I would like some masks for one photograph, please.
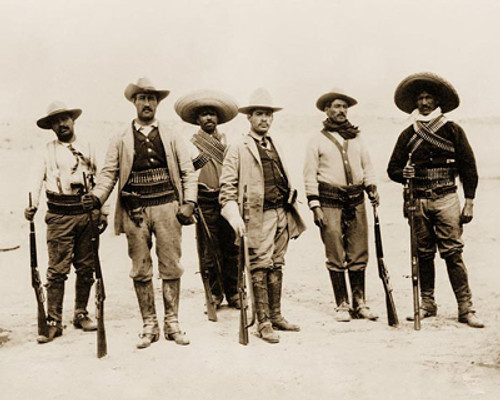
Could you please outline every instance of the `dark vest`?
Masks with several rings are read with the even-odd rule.
[[[167,167],[166,157],[162,141],[159,133],[158,128],[154,128],[147,137],[138,131],[133,127],[134,141],[134,158],[132,167],[132,171],[143,171],[148,169],[163,168]]]
[[[256,142],[263,169],[265,189],[264,194],[264,210],[273,209],[284,207],[287,203],[289,194],[288,183],[287,178],[286,180],[284,169],[278,154],[271,140],[269,140],[271,146],[270,150],[264,149],[256,139]]]

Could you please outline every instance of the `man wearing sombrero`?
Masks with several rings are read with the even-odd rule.
[[[179,263],[181,255],[181,224],[189,224],[192,217],[197,194],[196,176],[186,144],[180,136],[169,131],[166,126],[154,117],[159,103],[169,94],[169,90],[158,90],[147,78],[141,78],[134,84],[129,84],[125,90],[125,97],[136,107],[137,115],[124,132],[114,137],[109,144],[104,165],[98,176],[97,184],[93,192],[95,204],[103,203],[109,196],[117,180],[119,191],[115,213],[115,234],[125,233],[128,241],[128,253],[132,261],[130,276],[133,280],[143,321],[143,330],[137,348],[145,348],[159,339],[159,328],[155,308],[153,282],[153,267],[150,251],[154,235],[156,239],[156,252],[158,259],[159,276],[162,280],[162,288],[165,312],[164,325],[165,338],[182,345],[189,345],[189,340],[179,327],[178,316],[180,289],[180,280],[183,270]]]
[[[32,221],[39,205],[41,188],[45,186],[48,210],[46,215],[49,264],[47,271],[47,321],[49,326],[48,337],[41,336],[37,339],[39,343],[46,343],[63,334],[62,315],[65,283],[73,263],[76,272],[75,291],[75,305],[73,323],[74,327],[87,331],[93,331],[98,328],[88,315],[87,308],[90,291],[94,281],[94,268],[92,254],[91,229],[87,212],[82,203],[82,196],[85,186],[84,173],[87,179],[86,186],[93,187],[96,170],[96,159],[94,150],[88,141],[77,138],[74,127],[75,121],[83,112],[79,109],[71,109],[61,102],[53,102],[48,106],[47,115],[37,121],[38,128],[55,131],[57,138],[46,145],[38,161],[34,163],[35,178],[32,191],[32,207],[25,208],[25,218]],[[102,212],[94,211],[93,216],[101,234],[107,226],[107,206]]]
[[[238,107],[236,103],[231,97],[224,93],[212,90],[200,90],[186,95],[177,100],[174,106],[175,110],[182,120],[188,123],[199,126],[199,130],[191,137],[193,165],[198,174],[198,206],[210,233],[211,243],[208,242],[207,236],[203,233],[202,220],[198,221],[196,233],[198,255],[203,268],[209,271],[208,279],[216,307],[220,307],[224,294],[229,306],[239,308],[239,299],[237,289],[238,255],[238,248],[234,243],[235,239],[234,232],[229,224],[220,214],[220,206],[218,200],[220,189],[220,184],[219,180],[222,168],[222,163],[226,152],[227,142],[225,134],[218,131],[217,126],[233,119],[238,113]],[[221,268],[221,279],[217,279],[217,261],[213,255],[216,254]]]
[[[279,343],[279,336],[275,330],[300,331],[299,326],[288,322],[281,314],[281,300],[283,277],[284,258],[289,240],[298,237],[305,228],[295,202],[297,193],[291,184],[281,151],[275,139],[268,134],[275,113],[283,108],[274,105],[270,95],[265,89],[258,89],[251,95],[249,105],[239,108],[239,112],[246,115],[250,124],[250,132],[242,137],[238,143],[230,147],[224,160],[220,179],[221,185],[219,200],[222,207],[222,214],[240,237],[246,230],[249,249],[250,270],[258,324],[258,333],[263,340],[272,343]],[[248,226],[242,220],[244,188],[246,188],[250,215]]]
[[[441,257],[445,260],[451,285],[458,303],[458,321],[480,329],[485,326],[476,315],[472,303],[472,296],[468,281],[467,270],[462,257],[464,244],[462,238],[463,224],[469,223],[473,216],[473,202],[478,182],[478,175],[474,155],[465,133],[459,125],[447,119],[444,114],[457,108],[459,104],[459,97],[453,86],[442,78],[432,73],[417,73],[406,78],[400,83],[395,92],[395,102],[398,108],[412,116],[413,123],[400,134],[389,162],[387,170],[390,178],[396,182],[404,184],[408,179],[413,179],[413,195],[417,202],[415,221],[417,236],[421,303],[420,318],[427,318],[437,315],[437,307],[434,296],[435,278],[434,259],[437,247]],[[464,206],[461,211],[457,190],[456,180],[457,174],[462,183],[465,200]]]
[[[323,129],[311,138],[307,146],[304,168],[304,180],[309,206],[314,215],[314,222],[320,229],[321,237],[325,247],[326,261],[337,305],[335,319],[342,322],[350,322],[351,316],[373,320],[378,318],[367,306],[365,300],[365,271],[368,260],[368,235],[366,211],[364,201],[365,190],[373,204],[378,204],[379,200],[373,168],[366,147],[359,134],[359,129],[348,121],[347,116],[348,109],[357,104],[356,100],[335,88],[321,96],[317,101],[316,105],[319,110],[326,113],[327,118],[323,123]],[[350,305],[345,273],[347,269],[352,295],[352,309]]]

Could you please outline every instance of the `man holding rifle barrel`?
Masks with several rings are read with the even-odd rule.
[[[435,277],[434,258],[437,246],[441,257],[445,260],[449,277],[458,305],[458,321],[480,329],[485,325],[476,315],[472,303],[472,296],[468,281],[467,270],[462,257],[463,243],[462,237],[463,224],[469,223],[473,217],[473,202],[478,182],[476,163],[472,149],[462,128],[457,124],[447,119],[443,114],[453,110],[459,106],[459,97],[453,86],[442,78],[432,73],[419,73],[408,76],[400,83],[395,92],[395,103],[398,108],[412,116],[413,123],[400,134],[392,154],[387,170],[390,178],[399,183],[410,181],[414,202],[412,206],[414,230],[416,234],[421,303],[420,309],[416,317],[422,319],[434,316],[438,313],[434,297]],[[457,174],[462,184],[466,201],[461,211],[457,193],[456,178]]]
[[[75,268],[76,273],[75,294],[75,306],[73,324],[76,328],[85,331],[94,331],[98,328],[88,315],[87,308],[90,291],[94,281],[94,271],[92,243],[91,239],[92,233],[88,215],[82,204],[82,197],[86,186],[93,187],[96,168],[94,151],[88,142],[76,137],[74,130],[74,122],[81,114],[81,109],[68,109],[62,102],[52,102],[48,108],[47,115],[37,121],[38,128],[55,131],[57,139],[48,143],[39,159],[34,165],[35,171],[32,193],[32,203],[25,210],[25,219],[32,221],[38,208],[41,189],[45,185],[48,211],[46,215],[49,264],[47,271],[47,315],[48,333],[37,338],[39,343],[46,343],[62,335],[63,330],[62,319],[63,301],[65,281],[72,263]],[[91,214],[101,234],[107,226],[107,209],[99,211],[95,211]],[[83,181],[84,175],[88,178],[88,182]]]
[[[251,279],[258,323],[258,332],[261,338],[270,343],[279,343],[279,334],[274,330],[300,331],[299,326],[289,322],[281,315],[281,304],[284,258],[289,239],[298,237],[305,227],[298,213],[295,202],[297,193],[292,187],[281,152],[275,140],[270,137],[269,132],[275,112],[282,109],[274,105],[266,89],[257,89],[250,98],[249,105],[239,108],[239,112],[246,114],[250,124],[250,132],[236,145],[230,146],[222,167],[220,199],[222,216],[228,220],[238,236],[246,235],[249,252]],[[247,227],[242,219],[245,188],[247,188],[247,195],[249,218]]]

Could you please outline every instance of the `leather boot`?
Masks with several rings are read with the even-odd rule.
[[[348,271],[352,294],[353,308],[353,313],[356,318],[374,320],[378,319],[378,316],[370,311],[369,307],[366,305],[365,296],[365,270],[357,271],[352,271]]]
[[[279,334],[273,330],[272,325],[270,321],[269,300],[267,280],[267,270],[259,269],[251,272],[251,275],[254,299],[255,303],[257,319],[259,324],[258,329],[259,336],[265,341],[272,343],[279,343]]]
[[[433,317],[437,315],[437,306],[435,302],[434,292],[435,286],[435,267],[433,258],[425,258],[419,257],[419,279],[421,303],[419,312],[421,320],[422,319]],[[412,314],[405,318],[409,321],[414,321],[414,315]]]
[[[472,304],[472,296],[468,281],[467,270],[462,257],[461,253],[455,253],[445,259],[450,282],[458,304],[458,318],[459,322],[468,324],[470,327],[483,328],[484,324],[475,314]]]
[[[178,312],[180,296],[180,279],[174,279],[170,280],[163,280],[162,285],[165,314],[164,319],[164,329],[165,339],[171,341],[175,341],[176,344],[183,345],[187,345],[190,343],[188,338],[185,333],[180,330],[178,318]]]
[[[154,289],[152,281],[143,282],[134,280],[134,285],[143,322],[143,332],[139,335],[140,341],[135,345],[139,349],[147,348],[159,339],[159,329],[156,314],[154,296]]]
[[[329,270],[329,273],[333,289],[335,299],[337,306],[335,310],[336,311],[335,320],[339,322],[347,322],[351,321],[350,310],[348,299],[347,288],[345,276],[345,272],[341,272]]]
[[[93,284],[94,280],[92,275],[88,276],[84,276],[77,274],[75,286],[75,306],[73,322],[74,328],[81,329],[86,332],[97,330],[97,324],[88,316],[87,307],[91,288]]]
[[[298,325],[290,323],[281,315],[281,301],[283,277],[283,273],[281,268],[277,269],[272,269],[268,271],[267,279],[269,296],[270,318],[272,325],[272,327],[278,330],[291,331],[297,332],[301,330]]]
[[[55,280],[57,281],[52,281],[47,284],[47,313],[48,335],[44,336],[41,335],[37,337],[37,342],[41,344],[47,343],[62,335],[62,316],[64,292],[64,280]]]

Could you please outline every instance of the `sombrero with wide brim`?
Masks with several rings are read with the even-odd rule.
[[[169,95],[170,91],[168,90],[161,90],[156,88],[148,78],[142,78],[138,79],[137,83],[131,83],[125,88],[124,94],[127,99],[132,102],[135,95],[141,93],[152,93],[156,95],[158,103]]]
[[[330,103],[336,99],[344,100],[347,104],[349,108],[357,104],[357,100],[345,94],[344,91],[338,88],[333,88],[330,92],[326,93],[319,97],[316,103],[316,107],[321,111],[324,111],[326,105]]]
[[[267,109],[271,110],[275,112],[282,110],[283,108],[273,104],[273,100],[270,94],[267,90],[263,88],[259,88],[254,91],[251,95],[249,99],[249,104],[238,109],[239,112],[245,114],[251,114],[252,111],[256,109]]]
[[[436,97],[443,113],[449,112],[457,108],[460,102],[458,94],[452,84],[447,81],[443,78],[433,73],[427,72],[422,72],[411,75],[404,79],[398,86],[395,91],[394,100],[397,107],[401,110],[407,113],[412,113],[417,107],[417,96],[425,90]]]
[[[43,129],[52,129],[52,126],[54,118],[62,114],[67,114],[71,117],[73,121],[77,119],[82,113],[82,109],[68,109],[64,103],[59,101],[57,101],[50,104],[47,109],[47,115],[41,118],[36,122],[37,126]]]
[[[198,112],[202,109],[207,108],[213,108],[217,114],[218,119],[217,123],[222,124],[232,120],[238,113],[238,106],[235,100],[230,96],[222,92],[213,90],[199,90],[181,97],[174,103],[174,109],[183,121],[197,125]]]

